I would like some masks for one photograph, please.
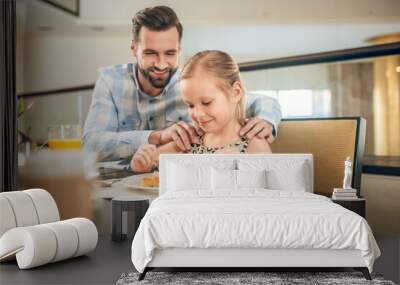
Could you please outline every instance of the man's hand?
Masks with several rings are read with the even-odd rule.
[[[160,131],[160,144],[165,144],[169,142],[174,141],[179,149],[182,151],[190,150],[191,143],[199,143],[200,139],[199,137],[203,135],[203,131],[199,128],[193,124],[181,121],[165,129]]]
[[[130,164],[131,168],[134,172],[148,172],[152,171],[155,166],[157,165],[159,156],[159,153],[156,146],[151,144],[146,144],[148,145],[143,145],[139,147],[139,148],[135,153],[132,159]]]
[[[266,121],[262,119],[255,117],[252,118],[247,120],[246,124],[245,125],[240,131],[240,135],[243,136],[245,135],[249,140],[256,136],[261,139],[266,139],[270,145],[274,140],[275,139],[272,133],[273,129],[273,125]]]

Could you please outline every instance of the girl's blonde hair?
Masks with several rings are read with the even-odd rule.
[[[189,59],[183,68],[180,76],[180,80],[188,79],[194,76],[195,72],[200,69],[218,79],[218,86],[223,92],[228,93],[230,92],[234,83],[239,82],[242,88],[242,95],[236,107],[235,115],[239,123],[243,125],[245,122],[245,94],[239,71],[239,67],[233,58],[228,54],[224,52],[216,50],[208,50],[199,52]]]

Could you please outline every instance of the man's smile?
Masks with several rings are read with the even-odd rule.
[[[156,76],[161,76],[161,77],[165,75],[168,75],[170,70],[168,69],[160,71],[158,71],[153,69],[149,71],[151,72],[151,73]]]

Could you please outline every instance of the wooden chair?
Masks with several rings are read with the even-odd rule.
[[[343,183],[344,169],[344,162],[349,156],[353,162],[353,166],[352,187],[357,189],[358,196],[360,196],[360,192],[362,165],[362,161],[365,145],[366,121],[360,117],[343,117],[341,118],[334,117],[330,118],[283,119],[280,125],[277,138],[271,146],[273,153],[312,153],[314,157],[314,193],[327,196],[331,196],[334,187],[342,187]]]

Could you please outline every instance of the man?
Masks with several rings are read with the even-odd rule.
[[[92,102],[84,128],[83,140],[85,147],[99,153],[100,159],[117,159],[131,156],[143,144],[150,144],[159,145],[174,141],[182,151],[189,149],[192,142],[198,142],[201,131],[191,123],[186,107],[180,97],[179,86],[177,81],[179,77],[178,60],[181,49],[182,26],[173,10],[165,5],[140,10],[132,19],[133,27],[133,39],[131,43],[132,54],[137,60],[137,64],[117,65],[102,69],[94,90]],[[268,140],[271,144],[274,138],[273,134],[277,129],[281,116],[279,104],[272,98],[247,94],[247,117],[258,116],[249,119],[247,123],[241,130],[241,135],[245,135],[250,139],[256,135]]]

